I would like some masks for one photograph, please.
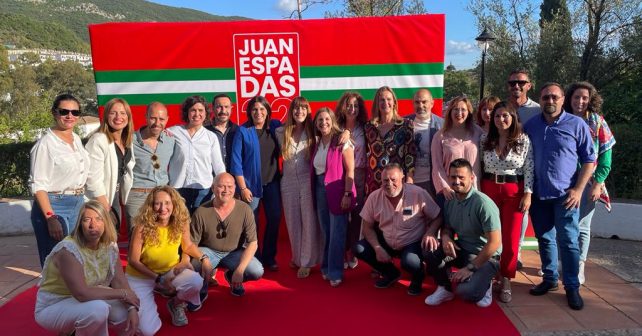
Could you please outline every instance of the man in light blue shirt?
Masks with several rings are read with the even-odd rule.
[[[564,91],[558,83],[546,83],[540,91],[540,103],[543,113],[532,118],[525,124],[524,129],[529,136],[533,147],[535,170],[535,182],[533,198],[530,212],[539,247],[543,274],[543,282],[532,288],[529,294],[539,296],[558,289],[558,242],[563,270],[563,282],[569,306],[577,311],[583,308],[583,301],[579,293],[580,284],[578,279],[579,263],[579,207],[583,190],[591,175],[596,157],[588,126],[582,119],[570,113],[563,111]],[[577,162],[582,164],[581,171],[577,171]]]
[[[128,198],[126,206],[126,215],[130,233],[133,226],[133,219],[144,202],[150,191],[156,186],[167,185],[169,181],[168,170],[169,161],[175,150],[176,144],[175,138],[164,130],[168,120],[168,115],[166,107],[161,102],[152,102],[147,106],[146,117],[147,124],[134,133],[133,147],[136,163],[133,170],[133,185]]]

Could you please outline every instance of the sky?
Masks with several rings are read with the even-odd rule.
[[[458,70],[473,68],[482,55],[475,43],[475,38],[480,32],[476,27],[476,22],[474,17],[466,8],[468,1],[464,0],[424,0],[424,6],[429,14],[446,14],[446,46],[445,65],[452,64]],[[151,2],[177,7],[189,8],[206,12],[216,15],[229,16],[240,16],[255,19],[288,19],[296,8],[296,0],[152,0]],[[331,4],[325,5],[316,4],[309,7],[303,14],[303,19],[323,18],[326,11],[333,12],[341,8],[343,1],[335,0]]]

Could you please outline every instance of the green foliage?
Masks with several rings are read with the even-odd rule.
[[[639,150],[639,142],[642,137],[642,127],[638,124],[622,123],[624,124],[613,124],[609,125],[615,137],[617,142],[613,150],[612,166],[612,170],[606,182],[611,197],[622,199],[642,199],[642,176],[639,172],[642,165],[642,151]]]
[[[333,12],[325,12],[325,18],[336,17],[354,17],[377,16],[403,15],[408,14],[422,14],[427,13],[423,2],[418,0],[402,1],[404,0],[379,0],[375,1],[369,0],[343,0],[343,9]]]
[[[479,89],[478,81],[475,70],[456,70],[447,68],[444,74],[444,103],[449,102],[453,97],[464,95],[471,97],[475,100],[477,96]]]
[[[536,61],[537,65],[532,79],[541,83],[551,82],[570,83],[578,79],[579,64],[575,61],[579,51],[574,50],[574,45],[571,30],[570,14],[565,0],[544,0],[541,6],[540,19],[539,23],[540,29],[540,40],[537,46]],[[553,63],[549,60],[561,60]]]
[[[34,144],[33,142],[22,142],[24,143],[6,144],[0,144],[0,156],[4,160],[0,160],[0,197],[24,197],[29,196],[29,184],[28,184],[30,168],[30,150]]]
[[[155,22],[200,21],[220,21],[245,19],[241,17],[227,17],[212,15],[194,10],[182,8],[176,8],[141,0],[116,1],[110,0],[78,0],[34,1],[3,0],[0,12],[0,40],[4,43],[12,43],[20,47],[39,47],[70,51],[89,52],[89,38],[87,25],[108,22],[125,21],[129,22],[146,21]]]
[[[22,48],[36,48],[61,50],[89,53],[89,47],[87,43],[79,38],[74,32],[60,23],[47,21],[42,21],[19,14],[14,14],[0,13],[0,41],[4,44],[9,44],[18,46]]]

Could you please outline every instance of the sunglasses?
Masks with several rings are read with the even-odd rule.
[[[225,226],[222,222],[218,224],[216,228],[217,232],[216,237],[218,239],[223,239],[227,237],[227,233],[226,232],[228,226],[226,223]]]
[[[81,115],[81,111],[79,110],[72,110],[60,108],[57,108],[55,112],[61,116],[67,116],[70,112],[73,116],[77,117]]]
[[[153,168],[156,169],[160,169],[160,163],[158,159],[159,159],[157,155],[155,154],[154,153],[151,157],[152,163]]]
[[[512,87],[513,86],[516,84],[522,87],[528,83],[529,83],[529,81],[523,80],[511,80],[507,82],[508,85]]]

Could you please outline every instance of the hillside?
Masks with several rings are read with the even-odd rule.
[[[0,43],[14,45],[19,48],[44,48],[83,52],[89,52],[89,41],[87,25],[94,23],[125,21],[154,21],[161,22],[184,21],[216,21],[241,20],[247,18],[218,16],[190,9],[171,7],[141,0],[0,0]]]

